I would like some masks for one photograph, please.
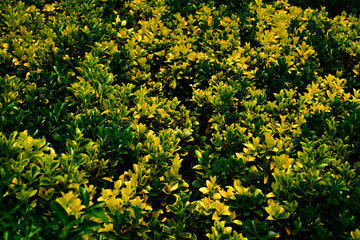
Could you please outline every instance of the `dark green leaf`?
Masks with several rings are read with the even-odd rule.
[[[276,237],[277,234],[276,233],[272,231],[268,231],[267,238],[268,236],[268,239]]]
[[[196,180],[192,182],[192,186],[196,188],[201,188],[203,185],[202,181],[198,180]]]
[[[104,209],[100,208],[91,208],[86,210],[84,216],[95,217],[100,219],[107,223],[108,223],[108,219],[106,215],[105,216],[105,212]]]
[[[80,196],[82,202],[87,208],[89,205],[89,194],[85,188],[81,186],[79,186]]]
[[[101,227],[101,224],[96,222],[90,221],[86,221],[82,222],[82,223],[78,225],[78,229],[92,229]]]
[[[43,178],[40,180],[40,184],[43,185],[48,186],[46,185],[51,185],[54,183],[50,182],[52,181],[47,178]]]
[[[32,177],[35,178],[39,173],[39,167],[37,165],[33,165],[31,168]]]
[[[68,217],[68,215],[66,211],[58,202],[54,201],[53,200],[50,204],[51,207],[54,211],[56,215],[60,218],[61,222],[65,225],[67,221]]]
[[[91,229],[89,229],[81,230],[80,229],[75,231],[74,231],[69,234],[68,234],[66,239],[75,240],[81,239],[81,237],[87,234],[89,234],[95,232]]]
[[[71,215],[69,216],[68,217],[66,221],[65,226],[67,229],[70,229],[80,221],[77,219],[72,215]]]

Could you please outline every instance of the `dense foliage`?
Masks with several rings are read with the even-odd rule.
[[[329,14],[329,16],[333,17],[342,13],[342,11],[345,11],[349,13],[355,13],[359,14],[360,6],[360,2],[356,0],[289,0],[288,2],[297,6],[304,8],[310,7],[312,8],[321,9],[321,7],[326,7],[326,10]]]
[[[0,234],[5,239],[273,239],[360,239],[360,41],[360,20],[358,16],[346,13],[329,18],[325,9],[302,8],[290,5],[287,1],[223,1],[129,0],[69,0],[59,1],[33,0],[3,0],[0,7]]]

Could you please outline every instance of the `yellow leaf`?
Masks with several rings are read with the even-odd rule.
[[[268,133],[263,134],[265,135],[265,142],[267,146],[269,149],[273,148],[276,144],[276,140]]]
[[[216,194],[213,194],[212,198],[216,200],[220,200],[221,199],[221,195],[218,193],[214,193]]]
[[[187,57],[190,61],[194,61],[196,57],[196,53],[194,52],[190,52]]]
[[[213,185],[215,185],[216,181],[216,176],[210,176],[210,180]]]
[[[199,150],[195,150],[195,153],[198,159],[202,158],[202,155],[200,151]]]
[[[20,60],[19,62],[17,58],[13,58],[12,63],[13,61],[14,65],[19,65],[20,64]]]
[[[114,190],[119,190],[120,188],[123,184],[124,183],[120,180],[119,180],[115,182],[114,185]]]
[[[205,187],[202,187],[198,190],[204,194],[207,194],[209,191],[209,189]]]
[[[268,180],[269,177],[266,173],[264,176],[264,184],[266,184]]]
[[[103,177],[102,179],[106,181],[113,182],[113,180],[109,177]]]
[[[242,222],[239,220],[233,220],[232,222],[238,225],[242,225]]]
[[[208,189],[212,189],[213,187],[213,185],[211,181],[207,180],[206,181],[206,185]]]
[[[78,218],[80,215],[81,210],[85,208],[85,206],[81,204],[81,200],[77,198],[78,199],[76,199],[72,202],[70,203],[68,207],[72,210],[71,211],[76,218]]]
[[[150,211],[154,210],[153,209],[151,205],[150,204],[146,204],[145,210]]]
[[[274,193],[272,192],[269,193],[265,196],[268,198],[272,198],[276,197]]]
[[[249,149],[254,150],[254,145],[250,143],[244,143],[246,144],[242,144],[244,145]]]
[[[232,197],[234,195],[233,191],[234,193],[234,188],[230,187],[229,187],[227,191],[221,190],[218,192],[220,193],[222,197],[227,198]]]
[[[289,237],[291,234],[291,229],[287,226],[285,226],[285,229]]]
[[[111,223],[108,224],[104,223],[104,227],[99,229],[98,231],[99,233],[103,232],[107,233],[105,232],[109,232],[113,231],[113,224]]]
[[[39,192],[40,193],[38,193],[40,197],[48,201],[52,198],[54,192],[54,188],[46,189],[42,187],[40,187]]]
[[[154,211],[152,211],[152,216],[156,219],[158,219],[160,215],[164,213],[165,212],[161,209]]]
[[[230,216],[231,214],[229,210],[229,206],[227,206],[223,203],[218,203],[216,206],[216,211],[221,215],[225,215]]]
[[[351,234],[350,232],[352,239],[356,240],[360,240],[360,230],[358,229],[354,230],[356,231],[351,231]]]
[[[169,84],[170,88],[175,89],[177,85],[177,83],[175,79],[173,79]]]
[[[272,161],[270,163],[270,170],[273,170],[275,165],[275,163],[276,162]]]
[[[115,20],[115,22],[116,24],[120,22],[121,21],[118,15]]]
[[[122,208],[121,199],[117,198],[114,197],[116,196],[112,196],[110,199],[106,199],[105,202],[107,206],[111,212],[114,212],[121,209]]]
[[[295,162],[295,163],[300,170],[303,170],[303,165],[299,162]]]
[[[30,207],[33,208],[35,208],[37,204],[36,205],[37,199],[34,200],[30,203]]]
[[[235,179],[233,183],[233,185],[236,189],[236,187],[240,187],[241,186],[241,182],[240,179]]]
[[[178,187],[178,183],[175,184],[170,188],[170,192],[175,191]]]
[[[44,11],[48,11],[48,12],[56,10],[54,9],[56,8],[52,5],[48,4],[46,4],[44,8]]]
[[[223,231],[224,234],[226,235],[230,235],[232,230],[232,227],[226,227]]]
[[[135,206],[141,209],[142,209],[146,208],[146,204],[142,202],[144,201],[138,196],[134,199],[130,200],[131,206]]]
[[[140,57],[142,58],[137,59],[137,61],[140,66],[144,66],[146,63],[147,59],[144,57]]]

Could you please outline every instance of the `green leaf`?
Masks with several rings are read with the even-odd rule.
[[[187,232],[183,232],[185,233],[181,233],[180,236],[183,238],[191,238],[191,233]]]
[[[39,167],[37,165],[33,165],[31,168],[31,173],[33,178],[35,178],[39,173]]]
[[[59,77],[60,73],[57,66],[53,66],[53,67],[54,70]]]
[[[3,219],[6,219],[11,218],[11,217],[13,214],[14,213],[20,208],[20,205],[16,205],[13,209],[5,213],[4,212],[4,216],[0,218],[0,222],[3,222]]]
[[[79,147],[79,148],[83,148],[89,145],[91,145],[92,142],[91,139],[87,138],[85,139],[84,139],[80,142]]]
[[[94,217],[98,218],[102,220],[106,223],[108,223],[108,219],[106,215],[105,216],[105,212],[104,209],[100,208],[88,208],[90,209],[86,209],[84,216]]]
[[[261,209],[256,209],[254,212],[260,216],[263,217],[264,213]]]
[[[66,227],[68,229],[70,229],[80,221],[74,217],[76,216],[70,215],[66,220],[65,228]]]
[[[3,238],[4,240],[8,240],[9,238],[9,231],[6,231],[3,236]]]
[[[82,223],[78,225],[78,229],[92,229],[101,227],[101,224],[97,223],[98,222],[89,221],[86,221],[82,222]]]
[[[16,174],[11,172],[6,169],[5,170],[2,166],[0,169],[0,174],[1,172],[0,177],[1,183],[3,186],[7,186],[11,183],[12,179],[16,176]]]
[[[192,186],[196,188],[201,188],[203,185],[202,181],[198,180],[196,180],[192,182]]]
[[[79,230],[71,232],[72,233],[68,234],[66,239],[72,240],[76,240],[81,239],[81,237],[87,234],[89,234],[95,232],[91,229],[80,230],[79,228]]]
[[[66,224],[68,217],[68,215],[66,211],[58,202],[54,201],[53,200],[50,204],[50,206],[55,213],[60,219],[64,226]]]
[[[90,207],[90,209],[102,208],[107,204],[104,202],[100,202],[96,204],[95,204]]]
[[[82,202],[87,208],[89,205],[89,194],[85,188],[81,186],[79,186],[80,196]]]
[[[50,170],[51,172],[55,171],[55,170],[60,164],[60,162],[58,161],[54,162],[51,164]]]
[[[52,185],[53,184],[50,179],[46,178],[42,178],[40,181],[40,184],[45,186],[50,185]]]
[[[53,134],[53,139],[57,141],[62,141],[63,139],[63,138],[60,134],[56,133]]]
[[[272,231],[268,231],[268,234],[267,235],[268,239],[276,237],[278,235],[276,233]]]

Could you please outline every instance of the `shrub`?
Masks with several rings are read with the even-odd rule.
[[[360,125],[359,62],[359,18],[350,11],[334,15],[334,1],[326,2],[327,8],[308,8],[308,4],[323,4],[323,2],[297,2],[302,8],[292,5],[292,1],[192,1],[138,0],[124,1],[108,0],[22,1],[6,0],[0,6],[0,190],[0,231],[4,239],[99,239],[332,239],[360,239],[359,138],[357,134]]]

